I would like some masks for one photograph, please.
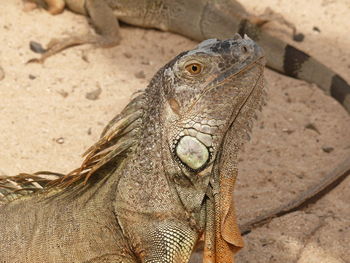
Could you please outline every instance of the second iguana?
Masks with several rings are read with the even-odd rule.
[[[0,262],[5,263],[54,263],[151,262],[184,263],[188,261],[196,243],[204,235],[205,240],[204,263],[233,263],[233,255],[244,245],[236,222],[232,193],[237,173],[237,154],[239,148],[246,138],[256,113],[264,102],[264,56],[261,48],[248,38],[236,35],[231,39],[220,41],[212,39],[203,42],[196,48],[178,55],[156,73],[146,90],[133,99],[119,115],[111,121],[103,133],[101,139],[87,151],[86,158],[81,167],[64,176],[49,182],[39,174],[10,177],[0,176]]]
[[[118,20],[129,24],[146,28],[155,28],[180,34],[195,40],[201,41],[210,38],[226,39],[237,32],[242,35],[246,34],[259,44],[265,50],[268,67],[289,76],[317,84],[324,92],[336,99],[350,113],[350,86],[344,79],[331,69],[309,55],[298,49],[269,34],[260,26],[269,21],[267,19],[251,15],[245,9],[237,0],[127,0],[30,0],[42,5],[47,4],[48,10],[54,14],[60,13],[66,7],[75,12],[89,17],[99,35],[86,35],[76,34],[61,41],[51,43],[47,52],[40,58],[31,61],[42,61],[47,57],[67,47],[87,43],[98,43],[103,46],[115,46],[121,41]]]

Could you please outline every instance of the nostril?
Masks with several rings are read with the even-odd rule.
[[[247,53],[248,52],[248,48],[246,46],[242,46],[242,48],[241,49],[243,53]]]

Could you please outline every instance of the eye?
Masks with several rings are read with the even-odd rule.
[[[192,64],[188,64],[185,68],[191,75],[197,75],[201,73],[203,68],[201,64],[197,63],[190,63]]]

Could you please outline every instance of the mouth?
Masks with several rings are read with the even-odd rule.
[[[224,72],[222,73],[217,77],[209,84],[207,86],[204,91],[203,95],[211,90],[216,87],[220,85],[230,81],[231,79],[240,75],[257,65],[264,67],[264,62],[263,64],[264,56],[263,55],[251,62],[250,63],[248,58],[246,61],[242,62],[243,66],[238,69],[235,68],[235,64],[234,64]]]
[[[231,120],[230,125],[231,127],[235,121],[240,114],[242,110],[256,89],[257,86],[263,76],[263,72],[264,64],[260,64],[264,58],[262,56],[260,59],[249,65],[249,67],[252,67],[254,65],[259,64],[261,70],[257,76],[256,81],[255,79],[254,84],[248,94],[243,98],[243,102],[238,105],[240,105],[237,109],[232,112],[230,120]],[[242,70],[241,72],[238,73],[242,73]]]

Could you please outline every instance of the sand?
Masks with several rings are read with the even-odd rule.
[[[80,165],[82,152],[97,140],[105,124],[124,107],[134,92],[145,87],[157,69],[181,51],[194,47],[198,43],[171,33],[142,29],[124,25],[121,31],[123,38],[122,43],[115,48],[103,49],[88,45],[69,49],[49,59],[43,64],[26,64],[27,60],[36,56],[29,48],[29,41],[34,40],[44,44],[53,38],[57,38],[73,32],[86,32],[91,30],[85,17],[66,11],[62,15],[52,16],[42,10],[24,11],[21,0],[3,0],[0,11],[0,114],[0,144],[2,148],[0,155],[0,171],[11,176],[21,172],[34,172],[40,170],[67,172]],[[251,141],[246,146],[240,157],[240,173],[235,194],[238,215],[241,222],[252,218],[291,199],[321,178],[350,154],[350,116],[335,100],[326,95],[315,85],[289,78],[268,70],[266,76],[269,87],[269,101],[254,129]],[[246,246],[237,257],[237,262],[350,263],[350,177],[344,182],[318,202],[305,209],[275,219],[245,236]],[[248,10],[255,14],[261,14],[267,6],[282,14],[285,18],[293,22],[306,37],[302,43],[292,42],[289,29],[274,22],[267,25],[267,30],[307,52],[329,66],[350,82],[350,2],[345,0],[292,1],[282,0],[256,0],[246,3]]]

